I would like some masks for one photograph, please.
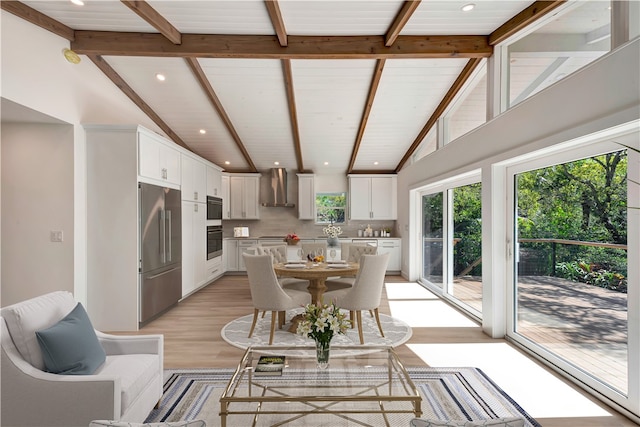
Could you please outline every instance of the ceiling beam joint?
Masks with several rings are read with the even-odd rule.
[[[122,0],[120,1],[157,30],[172,43],[176,45],[180,45],[182,36],[180,32],[168,21],[150,5],[146,1],[138,0]]]
[[[271,21],[281,46],[286,47],[288,43],[287,34],[284,22],[281,13],[277,0],[265,0],[265,5],[269,14]]]
[[[385,46],[389,47],[389,46],[393,45],[402,30],[409,20],[412,14],[413,14],[420,4],[421,0],[408,0],[403,3],[403,5],[401,9],[395,18],[391,26],[387,32],[385,38]]]

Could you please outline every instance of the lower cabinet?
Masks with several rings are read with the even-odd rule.
[[[224,271],[247,271],[242,256],[244,252],[255,253],[255,247],[259,244],[256,239],[243,240],[231,239],[225,239],[223,242]]]
[[[383,239],[385,240],[378,239],[378,254],[390,253],[389,261],[387,267],[388,272],[401,270],[401,239]]]
[[[222,254],[223,261],[223,265],[224,271],[238,271],[238,241],[234,239],[223,239],[223,256]]]
[[[207,283],[219,277],[224,273],[223,266],[222,258],[223,257],[219,256],[206,261],[206,267],[205,282]]]

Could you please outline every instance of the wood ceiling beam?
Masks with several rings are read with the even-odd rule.
[[[166,133],[169,138],[179,145],[193,152],[193,150],[186,144],[180,138],[157,114],[122,78],[100,55],[87,55],[90,60],[128,97],[155,123]]]
[[[419,146],[427,134],[436,123],[438,119],[442,116],[449,105],[464,86],[475,70],[481,63],[481,58],[474,58],[469,60],[460,74],[420,132],[395,169],[395,173],[399,172],[410,157]]]
[[[368,120],[383,71],[387,59],[379,59],[376,64],[375,70],[372,79],[362,118],[360,124],[355,143],[352,152],[348,168],[346,173],[352,173]]]
[[[389,47],[394,43],[411,16],[420,4],[421,0],[408,0],[403,3],[402,8],[396,16],[392,24],[387,32],[385,36],[385,46]]]
[[[249,167],[251,172],[258,172],[248,152],[241,139],[237,133],[234,126],[204,72],[197,59],[198,58],[185,58],[186,63],[192,71],[194,75],[205,92],[212,105],[218,113],[242,154]]]
[[[292,70],[291,65],[291,61],[287,59],[283,59],[282,62],[284,78],[289,110],[290,120],[292,129],[293,139],[297,165],[299,173],[303,173],[306,172],[304,168],[298,122],[295,95],[294,91]]]
[[[122,0],[120,1],[157,30],[172,43],[177,45],[181,44],[181,33],[168,21],[150,5],[146,1],[138,0]]]
[[[277,0],[265,0],[265,5],[269,14],[271,21],[281,46],[286,47],[288,43],[287,34],[284,22],[281,13]]]
[[[510,19],[489,35],[489,44],[493,46],[494,45],[502,42],[546,15],[558,7],[566,3],[566,0],[558,0],[554,1],[537,1]]]
[[[75,37],[75,31],[71,28],[18,1],[0,1],[0,8],[29,22],[37,26],[53,33],[61,37],[70,41],[73,41]]]
[[[94,31],[76,31],[71,47],[78,54],[126,56],[187,57],[214,58],[309,59],[369,59],[412,58],[479,58],[490,57],[494,48],[488,44],[488,36],[461,35],[457,36],[399,36],[393,46],[387,48],[384,36],[288,36],[288,47],[281,47],[276,36],[191,34],[182,34],[182,45],[173,45],[163,35],[151,33],[102,32]]]

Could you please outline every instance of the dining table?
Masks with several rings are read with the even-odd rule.
[[[341,276],[352,276],[356,274],[359,269],[359,263],[336,262],[332,263],[318,262],[288,262],[284,263],[278,263],[274,264],[274,270],[277,276],[282,277],[289,277],[310,281],[307,289],[311,296],[312,303],[317,305],[322,299],[324,293],[327,289],[326,283],[326,279],[330,277]]]

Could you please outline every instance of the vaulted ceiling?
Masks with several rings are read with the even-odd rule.
[[[393,173],[403,168],[447,106],[481,63],[493,53],[493,46],[561,5],[564,1],[495,0],[475,0],[475,8],[467,13],[460,9],[467,1],[447,0],[404,1],[318,0],[173,1],[169,0],[126,1],[85,0],[82,7],[65,0],[1,1],[1,8],[69,40],[71,49],[85,59],[91,60],[176,143],[232,172],[265,170],[275,165],[299,172],[332,173]],[[155,78],[159,73],[165,77],[164,82]]]

